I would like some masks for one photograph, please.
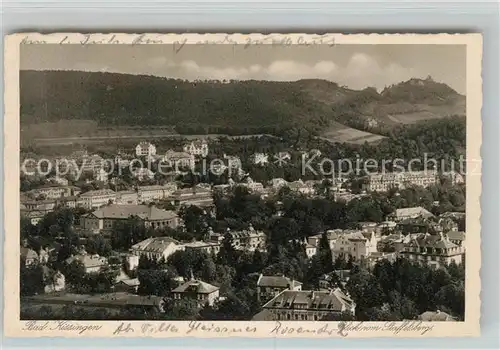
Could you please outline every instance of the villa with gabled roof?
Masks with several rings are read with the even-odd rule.
[[[167,227],[176,228],[180,222],[176,212],[160,209],[154,206],[142,205],[124,205],[110,204],[112,205],[105,206],[91,213],[82,216],[81,220],[83,229],[87,229],[93,231],[108,230],[112,230],[117,221],[124,220],[131,218],[137,218],[144,222],[146,227],[152,227],[153,229]]]

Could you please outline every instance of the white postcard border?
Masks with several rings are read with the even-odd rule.
[[[477,162],[481,160],[480,152],[482,139],[481,126],[482,88],[481,70],[482,56],[482,36],[478,34],[359,34],[352,35],[334,34],[200,34],[98,34],[56,33],[47,35],[38,33],[20,33],[5,37],[4,67],[5,105],[4,128],[4,190],[5,243],[4,252],[4,335],[10,337],[176,337],[282,337],[321,338],[344,337],[463,337],[480,336],[480,298],[481,282],[479,273],[481,264],[480,237],[481,227],[480,223],[481,211],[480,205],[481,185],[480,170],[466,177],[467,222],[466,259],[466,306],[464,322],[418,322],[414,321],[392,322],[317,322],[209,321],[36,321],[20,321],[19,288],[19,149],[20,145],[19,86],[19,56],[21,44],[98,45],[104,44],[149,45],[173,44],[173,50],[181,50],[184,45],[196,44],[211,45],[295,45],[388,44],[414,44],[467,45],[467,160]]]

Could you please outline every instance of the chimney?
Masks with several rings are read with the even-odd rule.
[[[440,310],[439,309],[435,312],[438,314],[440,314]]]

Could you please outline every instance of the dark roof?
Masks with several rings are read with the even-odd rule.
[[[296,305],[306,305],[305,308],[310,309],[334,311],[340,312],[350,307],[355,303],[339,289],[334,290],[329,292],[321,291],[294,291],[286,290],[282,292],[263,306],[263,308],[273,308],[288,309],[295,308]]]
[[[268,287],[287,288],[295,286],[302,283],[293,280],[287,277],[283,276],[266,276],[262,275],[258,280],[257,285],[261,287]]]
[[[145,220],[167,220],[172,219],[177,217],[176,213],[172,211],[163,210],[158,208],[154,206],[142,205],[122,205],[112,204],[101,208],[95,211],[91,214],[101,219],[107,218],[110,219],[126,219],[130,217],[135,216]]]
[[[464,241],[465,239],[465,232],[461,231],[450,231],[446,233],[446,234],[450,240]]]

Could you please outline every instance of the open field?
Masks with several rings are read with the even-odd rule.
[[[272,135],[262,134],[235,135],[219,134],[206,134],[190,135],[177,133],[172,126],[139,127],[127,126],[102,128],[98,126],[95,122],[88,120],[64,120],[54,123],[40,123],[28,125],[21,128],[21,144],[30,143],[39,146],[60,146],[76,144],[98,144],[110,141],[125,141],[138,142],[144,140],[148,140],[168,138],[197,139],[215,139],[220,137],[224,137],[236,139],[267,136],[272,138]]]
[[[365,142],[371,143],[372,142],[376,142],[381,140],[386,137],[380,135],[374,134],[345,126],[337,123],[319,137],[322,139],[331,142],[362,144]]]

